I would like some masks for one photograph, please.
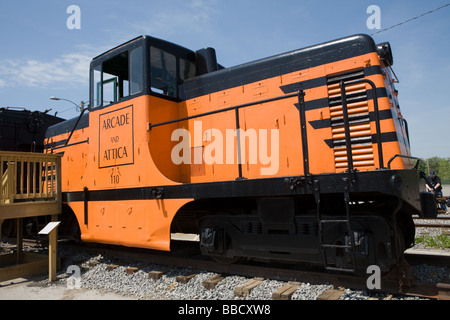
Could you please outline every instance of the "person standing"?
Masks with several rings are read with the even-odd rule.
[[[434,191],[437,197],[438,196],[442,196],[442,187],[440,178],[437,176],[435,171],[433,170],[430,171],[429,181],[430,181],[432,185],[427,184],[427,190],[430,191]]]
[[[430,174],[428,178],[430,185],[428,182],[426,186],[428,191],[433,191],[435,195],[438,199],[443,197],[441,180],[440,180],[439,176],[437,176],[435,171],[431,169]],[[439,202],[439,207],[440,205],[441,209],[447,211],[447,209],[445,203]]]

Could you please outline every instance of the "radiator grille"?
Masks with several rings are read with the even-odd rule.
[[[346,86],[347,103],[352,151],[353,166],[357,169],[374,166],[374,152],[372,144],[372,135],[370,121],[369,105],[367,99],[367,92],[365,83],[350,85]],[[357,71],[331,76],[327,79],[329,106],[331,120],[335,167],[337,171],[348,168],[347,155],[347,151],[345,141],[345,132],[342,107],[342,99],[339,84],[341,80],[348,81],[360,79],[364,78],[364,70]]]

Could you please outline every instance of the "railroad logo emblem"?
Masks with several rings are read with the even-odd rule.
[[[132,164],[134,163],[133,113],[133,105],[121,109],[101,114],[99,117],[99,167],[104,168],[114,166]]]

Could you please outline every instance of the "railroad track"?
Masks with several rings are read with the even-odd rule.
[[[438,217],[434,218],[421,218],[417,216],[413,216],[414,223],[416,227],[433,228],[435,228],[450,229],[450,214],[446,214],[448,215],[438,215]]]
[[[272,300],[289,300],[294,292],[300,287],[301,283],[320,284],[330,284],[334,286],[315,298],[321,300],[337,300],[345,293],[344,288],[367,291],[367,278],[352,275],[327,273],[302,269],[292,265],[259,263],[250,261],[246,263],[226,265],[214,262],[200,255],[198,246],[177,242],[173,252],[169,253],[136,248],[128,248],[106,245],[65,242],[61,240],[59,248],[108,257],[114,257],[123,260],[133,261],[142,266],[148,264],[164,266],[161,270],[152,270],[147,276],[152,279],[157,280],[172,268],[187,268],[215,273],[213,277],[203,281],[204,288],[211,289],[231,275],[247,277],[248,281],[235,287],[235,296],[246,296],[266,279],[288,282],[286,284],[272,293]],[[450,300],[450,283],[427,283],[417,282],[412,279],[410,267],[400,268],[381,278],[381,289],[372,292],[390,293],[388,298],[397,295],[415,296],[443,300]],[[406,252],[404,257],[410,265],[421,264],[427,264],[441,266],[450,266],[450,257],[417,252],[411,253]],[[188,274],[175,279],[181,284],[189,282],[196,274]],[[26,243],[30,246],[45,246],[40,241],[31,240]],[[125,272],[131,274],[139,270],[139,267],[126,267]],[[120,266],[112,264],[107,266],[107,269],[112,270]],[[100,262],[90,261],[89,266],[94,266]],[[83,260],[72,262],[81,265]]]
[[[431,228],[435,228],[450,229],[450,224],[440,223],[416,223],[415,221],[415,225],[416,227]]]
[[[435,266],[450,267],[450,255],[443,255],[439,250],[415,249],[413,248],[406,251],[404,256],[407,262],[412,266],[422,264],[426,264]]]
[[[201,270],[216,273],[213,277],[203,280],[204,288],[212,289],[228,276],[241,276],[249,278],[247,282],[238,285],[235,289],[236,296],[246,295],[253,289],[262,283],[264,279],[278,280],[287,282],[285,285],[272,293],[272,300],[289,300],[301,283],[320,284],[332,284],[333,288],[326,291],[316,298],[326,300],[337,299],[345,293],[344,288],[367,291],[367,278],[344,274],[334,274],[301,269],[297,266],[281,265],[251,262],[240,264],[223,265],[209,260],[199,254],[198,250],[191,247],[182,248],[172,253],[158,252],[141,249],[129,248],[124,250],[120,247],[104,245],[83,246],[80,250],[111,257],[119,257],[126,260],[136,261],[142,264],[154,264],[167,267],[149,272],[149,278],[157,280],[171,268],[189,268],[193,270]],[[397,295],[415,296],[443,300],[450,300],[450,284],[444,283],[426,283],[416,282],[411,278],[412,271],[408,266],[404,266],[381,278],[381,292]],[[186,283],[196,274],[192,274],[177,277],[177,282]],[[138,267],[128,267],[124,272],[133,273],[137,271]],[[416,254],[415,259],[423,262],[424,255],[420,256]],[[428,258],[428,262],[441,263],[438,259],[433,261]],[[114,269],[118,265],[111,265],[106,268]],[[446,264],[450,259],[446,257]]]

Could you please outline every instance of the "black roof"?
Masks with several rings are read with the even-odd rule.
[[[217,91],[223,90],[292,72],[318,66],[325,63],[329,63],[371,52],[377,52],[377,48],[374,41],[370,36],[361,34],[351,36],[296,50],[228,68],[223,69],[187,80],[180,87],[180,99],[185,100],[190,99]]]

